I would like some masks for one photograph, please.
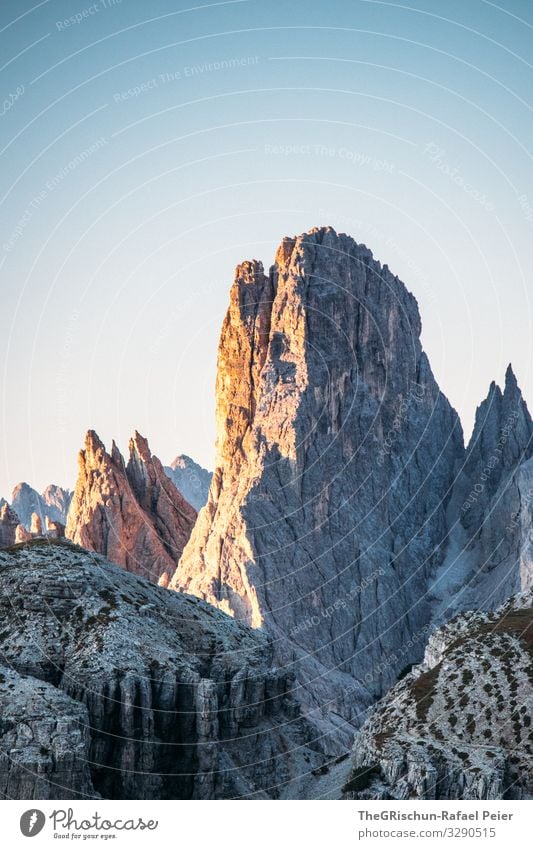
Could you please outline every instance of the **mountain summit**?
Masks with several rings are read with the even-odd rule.
[[[415,298],[389,269],[373,259],[371,250],[327,226],[282,241],[268,275],[256,259],[238,265],[220,338],[217,381],[217,456],[208,504],[202,511],[171,585],[200,596],[253,626],[266,628],[275,638],[277,660],[295,671],[303,699],[323,714],[357,723],[362,710],[393,683],[400,669],[420,652],[412,637],[422,633],[431,616],[426,590],[432,569],[442,555],[446,537],[446,509],[454,479],[454,470],[464,451],[460,420],[438,387],[420,343],[421,322]]]

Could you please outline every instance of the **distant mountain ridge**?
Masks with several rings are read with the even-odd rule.
[[[178,455],[169,466],[164,467],[167,474],[173,481],[176,487],[187,501],[194,507],[197,512],[207,503],[212,474],[186,455]]]
[[[73,492],[58,485],[48,485],[41,495],[35,489],[25,482],[21,482],[13,490],[11,502],[11,506],[26,529],[30,530],[32,514],[36,513],[45,526],[47,518],[51,521],[65,524]]]

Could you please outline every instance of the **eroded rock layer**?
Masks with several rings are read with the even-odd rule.
[[[91,793],[109,798],[267,798],[298,794],[298,785],[321,761],[311,742],[312,736],[291,695],[291,679],[287,672],[272,667],[272,646],[266,634],[253,631],[194,597],[171,593],[65,541],[33,541],[9,553],[0,552],[0,663],[10,670],[9,682],[0,682],[0,704],[5,705],[2,715],[15,717],[1,740],[17,744],[17,758],[0,758],[0,790],[18,798],[66,798]],[[25,710],[33,733],[25,737],[20,718]],[[41,720],[32,716],[42,708]],[[8,684],[15,683],[10,697]]]

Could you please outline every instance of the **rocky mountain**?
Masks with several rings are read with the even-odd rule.
[[[456,612],[472,608],[494,609],[510,596],[533,585],[533,422],[510,365],[506,373],[504,391],[493,382],[486,398],[477,409],[474,428],[462,465],[458,472],[448,510],[449,542],[447,554],[437,573],[432,590],[439,599],[435,619],[443,622]]]
[[[11,506],[19,517],[20,521],[29,532],[33,513],[37,514],[45,527],[47,518],[51,521],[66,524],[67,516],[73,492],[56,485],[49,485],[41,495],[28,484],[24,482],[17,485],[13,491],[12,496]]]
[[[186,455],[178,455],[169,466],[165,466],[165,471],[187,502],[193,506],[197,512],[207,503],[212,474],[198,464]]]
[[[5,500],[0,508],[0,548],[7,548],[19,541],[18,537],[21,531],[20,521],[18,516]]]
[[[373,258],[369,249],[327,226],[282,242],[268,275],[257,260],[238,265],[219,344],[217,386],[217,454],[211,490],[171,585],[199,596],[254,627],[264,627],[274,637],[278,662],[296,673],[301,697],[333,742],[348,736],[346,721],[357,725],[361,710],[385,692],[399,673],[399,664],[420,659],[421,645],[411,640],[431,618],[427,587],[433,571],[442,559],[447,541],[446,512],[455,476],[464,454],[459,418],[438,388],[420,343],[421,323],[416,301],[397,277]],[[382,664],[383,656],[390,656],[403,646],[402,659]]]
[[[381,701],[355,738],[352,770],[344,789],[347,798],[384,799],[515,799],[533,798],[533,738],[531,728],[533,712],[533,595],[531,591],[517,596],[493,613],[472,612],[455,618],[431,635],[422,665],[409,672]]]
[[[183,498],[165,473],[159,460],[151,454],[147,441],[136,432],[129,445],[129,458],[127,464],[114,442],[109,454],[95,432],[89,431],[86,438],[85,447],[79,454],[79,474],[67,521],[66,537],[85,548],[105,555],[108,559],[130,571],[165,585],[172,574],[190,534],[196,518],[196,512]]]
[[[5,799],[76,799],[97,795],[92,784],[87,757],[90,748],[89,719],[86,707],[49,683],[31,676],[18,674],[15,670],[0,664],[0,714],[2,718],[0,733],[0,798]]]
[[[33,541],[9,553],[0,552],[1,675],[0,680],[0,793],[16,798],[74,798],[78,797],[200,799],[245,797],[264,798],[298,795],[298,784],[322,763],[291,693],[291,673],[272,667],[272,643],[264,632],[252,630],[196,598],[169,592],[65,541]]]

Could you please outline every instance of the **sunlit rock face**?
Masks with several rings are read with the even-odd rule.
[[[361,710],[393,683],[400,668],[421,653],[423,642],[412,643],[430,617],[426,594],[428,577],[441,556],[446,533],[445,513],[456,466],[464,454],[460,420],[438,388],[420,343],[421,324],[416,300],[389,270],[375,261],[367,248],[327,227],[282,242],[268,275],[256,260],[238,265],[219,345],[217,385],[217,459],[208,503],[201,513],[171,586],[198,595],[255,627],[265,627],[274,637],[278,660],[296,673],[302,699],[330,722],[358,724]]]
[[[6,548],[14,545],[17,541],[17,536],[19,525],[19,517],[11,507],[5,501],[0,508],[0,548]]]
[[[129,459],[127,465],[114,442],[110,455],[94,431],[89,431],[86,438],[85,449],[79,453],[79,475],[67,522],[66,536],[84,548],[104,554],[108,559],[130,571],[165,585],[172,575],[196,519],[196,512],[183,498],[165,473],[159,460],[151,454],[147,441],[139,434],[135,434],[129,445]]]

